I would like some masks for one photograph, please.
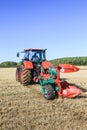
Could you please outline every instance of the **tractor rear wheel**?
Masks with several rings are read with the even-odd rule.
[[[20,81],[20,69],[19,66],[16,70],[16,81]]]
[[[55,92],[52,86],[50,85],[45,85],[44,88],[44,96],[47,100],[54,99],[56,96]]]
[[[24,86],[32,83],[32,77],[31,70],[27,69],[26,69],[22,67],[20,70],[20,81]]]

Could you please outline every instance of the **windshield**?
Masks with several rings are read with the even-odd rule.
[[[37,50],[39,51],[33,50],[35,51],[29,51],[29,60],[32,61],[32,57],[35,56],[37,56],[38,57],[40,62],[44,61],[45,59],[46,61],[45,51],[43,50],[41,51]]]
[[[39,62],[45,61],[46,60],[45,51],[46,50],[33,50],[31,51],[27,51],[25,52],[25,56],[23,57],[27,57],[31,62],[33,60],[31,59],[35,56],[37,56],[39,58]]]

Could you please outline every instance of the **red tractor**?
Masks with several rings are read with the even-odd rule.
[[[16,73],[16,80],[19,81],[24,85],[30,84],[34,82],[38,82],[40,77],[41,70],[43,69],[47,70],[45,69],[48,69],[51,64],[50,62],[46,61],[46,54],[45,56],[46,49],[26,49],[22,52],[20,52],[20,53],[24,53],[24,57],[21,62],[21,65],[17,68]],[[19,57],[19,53],[18,54],[17,52],[17,57]]]
[[[26,49],[20,53],[24,53],[24,57],[21,62],[21,64],[16,70],[16,80],[23,84],[24,85],[26,85],[34,83],[40,83],[41,89],[42,87],[42,92],[45,98],[48,99],[53,99],[57,96],[67,97],[68,98],[72,98],[77,96],[82,93],[81,89],[77,88],[76,86],[72,85],[65,81],[60,79],[60,72],[66,73],[71,72],[75,72],[79,70],[79,68],[75,66],[68,64],[60,64],[55,68],[52,64],[52,63],[46,60],[46,49]],[[19,57],[19,53],[17,53],[17,57]]]

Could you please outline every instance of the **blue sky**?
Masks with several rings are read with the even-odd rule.
[[[87,56],[87,0],[0,0],[0,63],[6,61],[16,61],[20,60],[16,57],[16,53],[26,48],[47,48],[47,58],[48,60],[57,58],[66,57]]]

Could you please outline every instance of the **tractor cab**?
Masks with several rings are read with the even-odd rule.
[[[46,56],[45,52],[46,54],[46,49],[25,49],[24,52],[25,53],[24,56],[23,60],[28,60],[34,63],[41,63],[46,60]]]
[[[42,62],[46,60],[46,50],[48,49],[25,49],[25,50],[19,53],[17,53],[17,57],[21,56],[20,55],[20,53],[24,53],[24,57],[23,60],[25,60],[33,62]]]
[[[42,62],[45,61],[46,61],[46,49],[26,49],[25,52],[25,58],[27,54],[29,61],[33,63],[33,77],[39,77],[41,70]]]

